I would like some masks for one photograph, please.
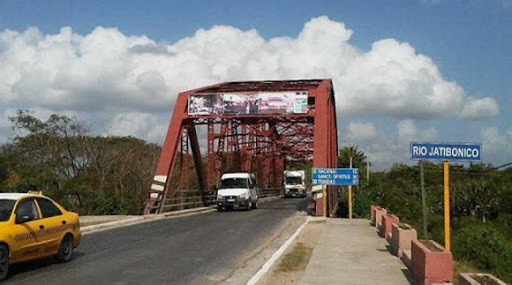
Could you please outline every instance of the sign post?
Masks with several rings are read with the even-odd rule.
[[[443,160],[444,194],[444,217],[445,249],[449,251],[451,247],[450,240],[450,207],[449,184],[449,161],[481,161],[481,144],[467,143],[444,143],[422,142],[410,142],[410,155],[411,159],[428,160]],[[424,228],[426,225],[426,213],[424,209]]]
[[[323,207],[323,217],[326,217],[327,215],[327,196],[326,185],[322,185],[322,191]]]
[[[445,224],[444,222],[445,238],[445,246],[446,250],[450,251],[450,210],[449,189],[449,165],[448,161],[444,161],[443,163],[444,181],[444,218]]]
[[[349,185],[350,190],[352,185],[358,185],[359,181],[359,172],[357,168],[312,168],[312,185],[323,185],[322,192],[323,192],[324,210],[324,216],[326,216],[326,198],[327,194],[325,189],[325,185],[331,185],[344,186]],[[349,212],[350,210],[349,218],[351,218],[352,201],[351,192],[349,190]]]

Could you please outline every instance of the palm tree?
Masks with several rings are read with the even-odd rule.
[[[357,146],[351,145],[353,146],[347,146],[343,147],[339,150],[338,161],[338,167],[342,168],[346,168],[350,167],[350,157],[352,157],[352,167],[355,168],[359,168],[363,167],[365,162],[367,158],[363,151],[359,150]]]

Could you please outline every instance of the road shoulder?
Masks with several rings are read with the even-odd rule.
[[[277,261],[270,271],[266,274],[258,284],[266,285],[279,284],[298,284],[302,278],[313,251],[317,244],[318,240],[324,229],[325,225],[325,218],[311,218],[302,231],[284,253]]]
[[[307,217],[304,212],[302,212],[287,219],[278,226],[274,232],[274,234],[270,236],[264,241],[260,242],[260,246],[256,249],[245,255],[245,259],[240,261],[238,266],[223,279],[215,284],[246,284],[249,279],[262,267],[281,246],[284,243],[289,239],[302,224],[306,221]]]

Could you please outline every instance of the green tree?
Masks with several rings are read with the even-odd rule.
[[[140,213],[152,181],[160,148],[153,144],[149,144],[142,140],[130,137],[100,136],[91,135],[85,123],[65,116],[53,115],[46,121],[39,120],[26,111],[19,111],[16,117],[10,118],[17,133],[9,147],[4,147],[0,153],[0,182],[9,187],[9,191],[39,190],[80,214],[136,214]]]
[[[497,215],[502,197],[500,189],[493,180],[483,180],[469,179],[471,180],[459,181],[452,186],[452,212],[457,216],[473,216],[481,220],[485,223],[488,218],[492,215],[496,216]]]
[[[363,164],[365,163],[367,158],[364,152],[363,151],[359,150],[357,146],[351,145],[353,146],[347,146],[343,147],[339,150],[338,159],[338,167],[345,168],[351,167],[350,166],[350,158],[352,158],[352,164],[353,168],[360,168],[364,166]]]

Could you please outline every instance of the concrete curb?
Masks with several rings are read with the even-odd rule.
[[[189,209],[177,211],[168,212],[160,214],[152,215],[145,215],[132,218],[124,219],[116,221],[108,222],[84,227],[80,228],[82,233],[87,233],[105,229],[136,224],[141,222],[150,221],[161,219],[169,217],[197,213],[211,211],[215,208],[209,207],[201,207],[199,208]]]

